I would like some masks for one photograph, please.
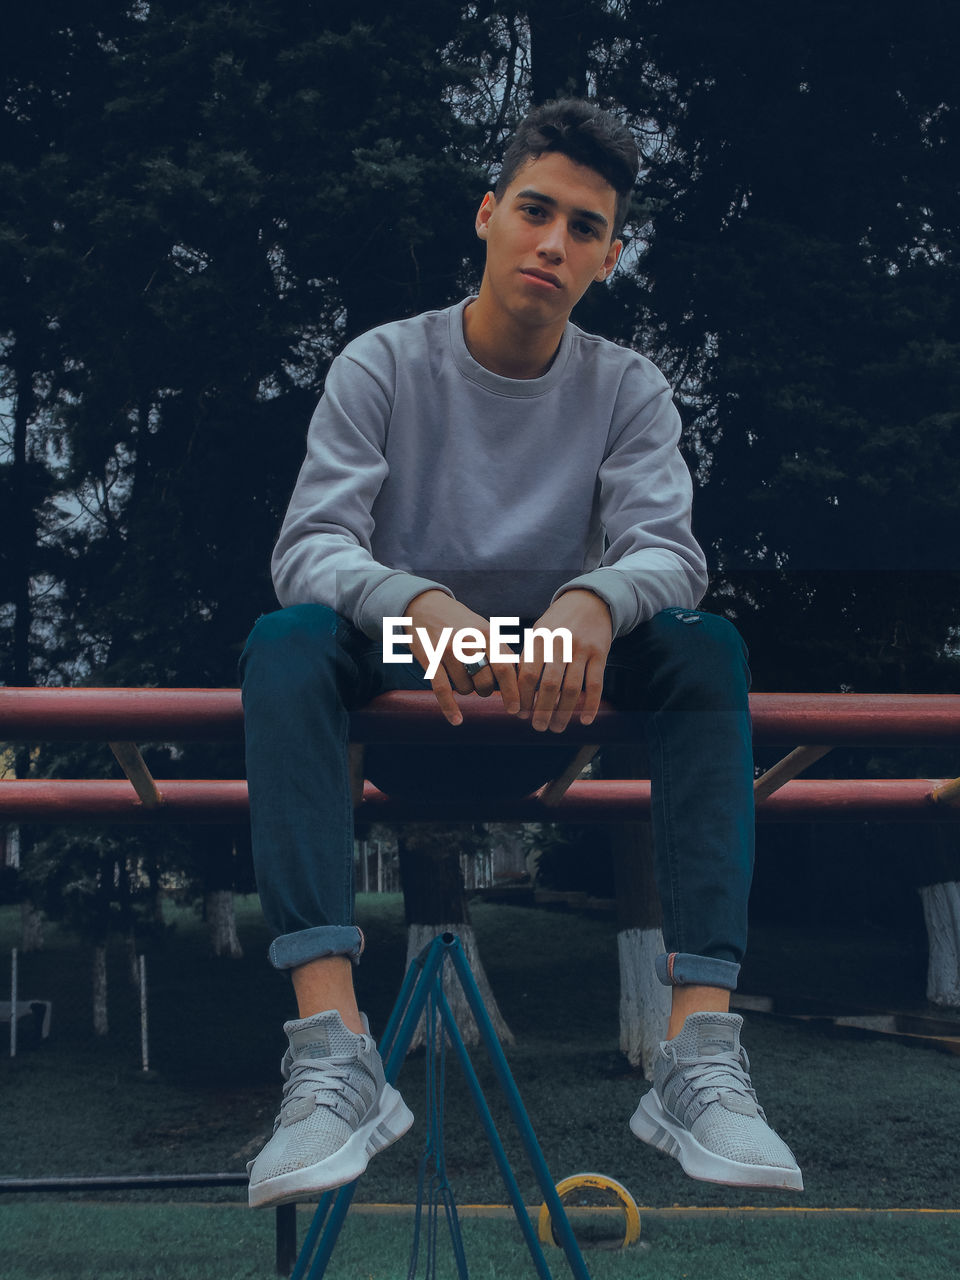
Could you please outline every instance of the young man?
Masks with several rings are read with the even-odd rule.
[[[349,710],[388,688],[424,688],[425,673],[450,724],[463,721],[454,693],[501,696],[505,710],[559,736],[575,716],[589,724],[603,695],[636,715],[651,752],[655,849],[667,951],[658,961],[658,976],[672,988],[672,1015],[653,1084],[629,1122],[637,1137],[677,1157],[691,1176],[735,1184],[801,1187],[801,1174],[789,1150],[764,1121],[739,1041],[741,1019],[727,1011],[743,954],[753,854],[752,762],[745,650],[732,625],[696,609],[706,587],[705,559],[690,530],[691,479],[677,449],[680,426],[666,379],[641,355],[580,331],[568,317],[585,290],[613,271],[639,160],[630,132],[590,104],[569,99],[541,107],[523,122],[475,219],[487,258],[479,294],[453,307],[383,326],[351,342],[330,369],[272,564],[281,610],[259,620],[242,660],[251,815],[258,884],[266,917],[276,934],[270,960],[291,972],[301,1017],[286,1024],[285,1093],[273,1136],[249,1169],[252,1206],[310,1197],[359,1176],[372,1154],[402,1136],[413,1119],[396,1090],[384,1084],[381,1062],[355,998],[352,972],[364,945],[353,919],[353,838],[346,741]],[[387,789],[496,786],[527,794],[574,754],[559,738],[550,748],[368,752],[367,773]],[[515,663],[487,646],[493,618],[515,618],[570,635],[569,651],[535,645]],[[406,617],[415,663],[384,662],[384,635]],[[471,660],[440,638],[469,630],[481,641]]]

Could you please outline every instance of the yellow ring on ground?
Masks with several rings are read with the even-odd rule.
[[[620,1247],[626,1248],[637,1240],[640,1234],[640,1220],[638,1207],[628,1190],[619,1182],[604,1175],[593,1173],[582,1173],[568,1176],[556,1185],[556,1191],[559,1197],[579,1187],[610,1191],[616,1196],[624,1210],[625,1224],[624,1237]],[[541,1243],[555,1244],[550,1213],[546,1203],[542,1203],[538,1220],[538,1236]]]

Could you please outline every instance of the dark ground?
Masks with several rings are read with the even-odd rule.
[[[619,1179],[642,1205],[777,1205],[956,1208],[960,1141],[960,1058],[926,1045],[785,1017],[748,1013],[744,1041],[752,1060],[754,1081],[769,1117],[797,1154],[807,1185],[802,1197],[774,1192],[742,1192],[689,1181],[674,1162],[636,1142],[626,1123],[646,1085],[618,1053],[615,924],[610,918],[479,904],[474,923],[493,987],[518,1041],[508,1059],[555,1178],[588,1168]],[[52,1038],[0,1063],[6,1118],[0,1134],[0,1170],[5,1176],[240,1170],[271,1126],[278,1099],[283,1020],[294,1012],[287,980],[265,965],[266,934],[254,900],[241,904],[242,961],[216,960],[206,954],[206,938],[190,912],[173,909],[167,935],[148,950],[152,1075],[140,1072],[137,1006],[120,947],[111,955],[111,1032],[104,1040],[90,1034],[88,955],[73,941],[54,932],[45,951],[21,957],[21,994],[54,1001]],[[856,935],[758,926],[743,987],[788,1001],[803,994],[834,993],[838,1012],[852,1002],[915,1001],[922,988],[922,968],[914,944],[876,930]],[[358,981],[375,1033],[383,1027],[402,975],[405,941],[400,898],[364,898],[359,908],[369,943]],[[503,1202],[503,1188],[456,1066],[451,1066],[447,1090],[447,1156],[451,1182],[463,1202]],[[410,1201],[415,1193],[415,1170],[423,1139],[422,1118],[407,1137],[372,1163],[358,1194],[365,1201]],[[476,1062],[525,1196],[536,1200],[536,1187],[481,1051]],[[407,1060],[398,1083],[419,1119],[423,1111],[423,1056]],[[0,944],[15,943],[15,911],[0,911]]]

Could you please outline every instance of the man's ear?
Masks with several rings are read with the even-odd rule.
[[[488,191],[483,198],[476,217],[475,227],[478,238],[485,239],[487,232],[487,225],[496,205],[496,199],[493,191]]]
[[[612,242],[608,250],[602,267],[595,277],[596,282],[601,282],[608,278],[614,269],[621,253],[623,248],[623,244],[622,240],[618,239]]]

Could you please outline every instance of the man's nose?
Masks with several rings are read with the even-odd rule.
[[[555,262],[563,261],[565,257],[565,235],[559,220],[554,220],[544,228],[539,242],[539,252]]]

